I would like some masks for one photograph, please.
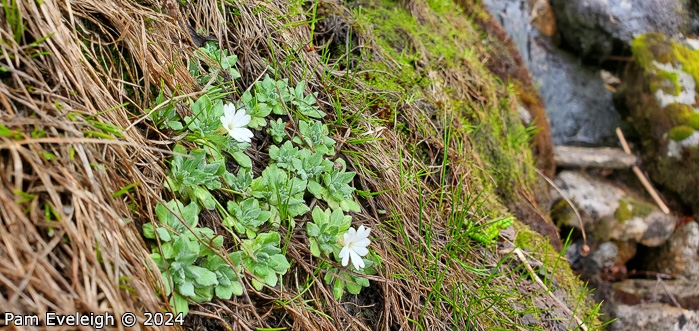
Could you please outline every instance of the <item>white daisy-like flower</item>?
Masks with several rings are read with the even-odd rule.
[[[371,229],[362,225],[356,230],[351,227],[347,230],[349,231],[344,234],[342,243],[343,247],[339,255],[342,260],[342,265],[347,266],[351,258],[352,263],[357,270],[364,268],[365,264],[362,257],[368,254],[369,250],[366,248],[370,243],[369,236]]]
[[[233,104],[226,104],[224,107],[224,116],[220,117],[221,122],[226,130],[232,138],[240,142],[251,142],[251,138],[253,137],[253,133],[246,126],[251,120],[251,116],[247,114],[243,108],[237,110]]]

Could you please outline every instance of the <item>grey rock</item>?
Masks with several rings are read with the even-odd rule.
[[[604,242],[613,240],[624,241],[631,241],[653,247],[662,245],[671,235],[677,220],[675,216],[664,214],[654,205],[625,191],[608,181],[581,172],[569,171],[563,171],[556,177],[555,181],[565,196],[574,203],[581,214],[586,231],[599,242]],[[560,225],[565,225],[580,228],[579,222],[563,199],[554,205],[552,212],[553,219]],[[552,189],[552,197],[561,199],[560,194]]]
[[[611,324],[610,330],[615,331],[642,331],[646,330],[653,331],[695,331],[699,329],[699,314],[695,311],[687,310],[664,304],[658,303],[643,304],[631,306],[622,304],[618,305],[615,310],[617,321]]]
[[[699,225],[695,222],[690,222],[676,230],[667,241],[657,254],[650,258],[649,266],[654,270],[671,275],[675,277],[682,277],[697,282],[699,279]]]
[[[601,270],[606,267],[611,267],[615,265],[618,253],[619,253],[617,245],[612,242],[605,242],[600,245],[596,250],[589,255],[589,259],[595,263],[597,270]]]
[[[556,23],[566,44],[577,51],[584,57],[592,56],[601,57],[617,53],[626,48],[635,36],[649,32],[660,32],[670,36],[689,31],[691,24],[691,15],[684,0],[549,0],[556,18]]]
[[[660,302],[670,304],[674,304],[675,301],[685,308],[697,309],[697,302],[699,299],[699,283],[695,281],[679,279],[677,280],[662,280],[662,283],[652,279],[626,279],[626,280],[612,284],[615,294],[614,302],[622,301],[626,301],[622,303],[629,304],[632,300],[640,303],[647,302]],[[636,298],[631,300],[630,296]]]
[[[554,159],[557,166],[564,167],[593,168],[627,169],[633,166],[636,162],[636,156],[625,153],[622,149],[605,147],[599,148],[594,148],[570,146],[556,146],[554,149]]]
[[[600,146],[616,146],[618,141],[613,130],[620,125],[621,119],[613,104],[612,92],[606,89],[598,71],[583,67],[575,57],[555,47],[550,39],[531,26],[531,11],[528,0],[483,0],[491,13],[502,25],[514,42],[533,78],[546,105],[546,111],[551,125],[553,142],[557,145]]]
[[[590,242],[593,251],[587,256],[580,256],[579,251],[566,250],[566,257],[570,259],[573,263],[571,265],[578,270],[582,271],[583,277],[588,277],[602,273],[604,273],[608,276],[614,276],[617,274],[621,275],[626,273],[626,269],[625,264],[635,256],[637,249],[637,244],[632,241],[614,241],[604,242],[598,245],[595,243]]]

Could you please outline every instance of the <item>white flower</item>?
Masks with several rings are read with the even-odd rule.
[[[232,138],[240,142],[251,142],[253,134],[246,126],[251,120],[251,116],[247,114],[245,110],[241,108],[236,113],[236,107],[232,104],[226,104],[224,107],[224,116],[220,117],[221,122]]]
[[[362,256],[367,255],[369,251],[366,247],[370,244],[369,235],[371,230],[370,228],[366,228],[362,225],[356,230],[350,227],[347,233],[344,234],[343,241],[343,247],[339,255],[342,260],[342,265],[346,267],[351,259],[355,269],[359,270],[365,266]]]

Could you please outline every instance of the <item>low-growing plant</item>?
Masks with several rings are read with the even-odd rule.
[[[239,73],[235,68],[237,60],[237,55],[228,55],[225,49],[221,50],[215,42],[207,42],[204,46],[195,51],[195,55],[201,58],[207,57],[213,60],[228,74],[230,79],[237,79],[241,77]],[[197,77],[198,82],[203,85],[209,83],[213,79],[215,83],[224,81],[215,70],[202,73],[199,69],[199,63],[193,60],[190,64],[190,72],[192,76]]]
[[[245,197],[251,196],[251,186],[253,179],[252,174],[250,170],[245,168],[241,168],[237,175],[227,172],[223,175],[224,181],[228,184],[230,188],[234,193],[239,195]]]
[[[162,273],[165,287],[166,295],[172,295],[171,304],[179,312],[187,313],[186,297],[196,302],[210,301],[215,293],[219,298],[230,299],[229,293],[242,292],[242,286],[239,282],[236,270],[226,263],[213,251],[222,248],[223,242],[223,237],[215,235],[212,229],[197,227],[199,219],[198,215],[200,209],[197,203],[193,202],[186,206],[178,200],[173,200],[164,205],[161,203],[156,206],[156,213],[159,223],[150,222],[143,225],[143,233],[146,238],[159,240],[160,246],[154,244],[151,256]],[[236,261],[234,256],[231,260]],[[175,292],[171,293],[173,287]]]
[[[297,177],[292,177],[285,171],[272,164],[262,171],[262,176],[254,179],[251,185],[252,195],[257,198],[263,199],[272,206],[272,211],[280,217],[278,219],[286,220],[306,213],[311,210],[305,203],[304,196],[308,182]]]
[[[155,106],[160,108],[156,109],[150,113],[150,118],[154,121],[155,125],[161,128],[167,128],[178,131],[182,130],[184,128],[177,113],[173,103],[171,101],[165,104],[166,99],[163,93],[163,89],[162,88],[158,95],[154,101]]]
[[[329,132],[328,131],[327,125],[315,120],[309,122],[302,120],[299,123],[299,136],[294,137],[293,140],[296,144],[308,146],[311,150],[331,156],[335,154],[334,146],[336,142],[328,136]]]
[[[320,207],[315,207],[312,213],[313,222],[306,223],[306,232],[309,237],[310,245],[310,251],[314,256],[319,257],[323,253],[328,257],[334,252],[338,252],[342,248],[339,244],[339,240],[344,233],[351,227],[351,217],[346,215],[338,208],[332,212],[328,209],[324,211]]]
[[[376,272],[373,267],[374,261],[364,258],[365,268],[357,273],[351,272],[345,269],[333,268],[329,268],[324,276],[324,280],[327,284],[332,286],[333,294],[336,299],[340,299],[344,294],[346,289],[351,294],[359,294],[362,288],[370,286],[369,280],[361,276],[363,274],[375,274]]]
[[[290,267],[290,265],[286,258],[282,253],[279,247],[280,241],[280,235],[276,232],[258,234],[254,239],[243,240],[243,245],[246,251],[251,253],[246,255],[242,252],[232,253],[238,256],[235,258],[241,258],[246,269],[252,272],[257,278],[250,279],[254,289],[261,290],[265,284],[272,286],[276,286],[278,279],[278,275],[284,275]]]
[[[305,81],[299,81],[294,89],[290,89],[291,102],[302,115],[315,118],[321,118],[327,115],[319,109],[316,104],[316,94],[304,94],[305,86]]]
[[[334,165],[330,173],[325,173],[322,177],[322,185],[314,181],[309,183],[308,190],[317,198],[326,201],[331,208],[335,209],[340,208],[345,211],[351,211],[360,212],[360,205],[354,199],[353,194],[356,189],[348,185],[355,176],[355,172],[346,172],[346,164],[343,159],[338,159]]]
[[[271,215],[270,211],[265,211],[260,208],[258,199],[253,198],[249,198],[239,203],[230,200],[227,205],[227,209],[231,216],[224,218],[224,225],[231,228],[234,228],[238,233],[245,234],[250,238],[255,238],[259,227],[270,219]]]
[[[193,201],[199,201],[206,209],[215,209],[216,202],[211,194],[209,190],[213,190],[221,188],[220,178],[225,172],[225,167],[224,160],[220,159],[212,163],[207,163],[206,158],[206,153],[202,150],[192,150],[188,155],[186,149],[180,145],[176,145],[174,149],[175,154],[172,158],[170,172],[165,181],[165,187],[174,192],[178,192],[181,196]]]
[[[310,212],[306,199],[312,195],[326,202],[329,209],[315,208],[305,227],[312,255],[339,261],[343,266],[332,266],[321,259],[318,267],[325,272],[324,281],[333,288],[334,295],[339,298],[346,292],[356,294],[370,283],[363,275],[375,272],[376,255],[367,260],[370,229],[360,226],[357,231],[351,227],[352,218],[344,212],[361,210],[354,197],[355,189],[350,185],[356,173],[346,171],[346,161],[329,159],[335,152],[335,141],[330,138],[328,126],[312,118],[323,118],[325,114],[318,105],[315,95],[305,93],[305,82],[301,81],[291,88],[287,79],[276,80],[268,76],[256,83],[251,91],[245,91],[236,104],[223,102],[232,84],[222,83],[212,68],[200,73],[200,64],[189,68],[201,83],[220,82],[218,86],[210,89],[197,99],[190,101],[191,114],[181,119],[174,110],[175,103],[166,103],[162,94],[155,101],[162,106],[150,117],[161,127],[181,131],[185,141],[174,146],[165,187],[188,205],[176,199],[156,207],[157,221],[143,225],[144,236],[157,242],[152,247],[152,257],[163,274],[163,281],[174,309],[187,313],[187,300],[206,302],[215,297],[226,299],[243,293],[242,268],[254,276],[248,280],[258,292],[266,286],[276,286],[280,278],[291,266],[281,248],[281,237],[277,229],[284,220],[289,234],[294,234],[295,219]],[[269,147],[269,163],[256,178],[252,170],[252,160],[244,153],[254,136],[251,130],[262,130],[270,121],[268,132],[275,144]],[[232,230],[234,241],[225,246],[235,251],[224,255],[223,237],[215,235],[211,229],[198,227],[198,215],[204,209],[219,214],[223,226]],[[218,49],[213,43],[209,43],[197,53],[216,60],[234,79],[239,76],[234,68],[236,57]],[[293,137],[287,136],[286,123],[298,123],[298,129]],[[235,174],[225,169],[230,156],[239,166]],[[221,202],[227,192],[229,200]],[[349,270],[350,261],[354,271]],[[189,150],[183,146],[194,146]]]

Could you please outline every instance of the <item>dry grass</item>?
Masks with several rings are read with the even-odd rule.
[[[431,297],[443,292],[471,295],[482,276],[464,265],[497,266],[499,258],[481,248],[452,247],[462,229],[455,228],[455,217],[481,223],[486,217],[473,207],[478,193],[487,184],[475,177],[483,175],[484,164],[475,155],[470,138],[454,115],[433,106],[447,98],[438,83],[429,87],[429,100],[407,102],[396,96],[386,98],[398,101],[396,119],[406,125],[406,134],[376,124],[382,107],[365,107],[357,94],[391,94],[371,87],[337,67],[323,62],[320,53],[304,49],[311,41],[307,13],[295,12],[300,7],[287,1],[229,1],[203,0],[181,6],[176,0],[134,2],[123,0],[94,1],[16,0],[9,2],[22,18],[24,33],[16,39],[18,26],[9,19],[7,5],[0,19],[0,122],[18,135],[0,136],[0,218],[0,310],[29,314],[91,312],[138,313],[167,310],[167,299],[159,294],[159,275],[144,266],[150,258],[139,227],[153,218],[154,205],[170,198],[162,188],[165,165],[173,139],[143,119],[157,90],[174,99],[201,91],[186,68],[193,51],[208,38],[239,56],[238,69],[243,77],[235,82],[244,91],[273,66],[278,76],[294,82],[305,79],[323,107],[332,114],[332,100],[342,100],[342,114],[360,118],[355,124],[339,121],[334,127],[340,151],[359,175],[354,185],[361,189],[387,192],[363,201],[363,211],[353,215],[354,221],[374,228],[375,250],[384,259],[380,274],[370,278],[373,286],[341,303],[335,300],[316,269],[304,237],[297,231],[286,252],[293,265],[280,287],[257,292],[248,283],[244,297],[193,306],[187,321],[188,328],[249,330],[265,327],[284,327],[297,330],[325,330],[418,329],[417,320],[425,330],[482,329],[503,319],[515,324],[518,318],[505,309],[510,303],[485,299],[468,309],[489,311],[484,316],[455,311],[453,303]],[[486,89],[467,66],[463,72],[430,72],[435,81],[443,81],[482,107],[499,96],[498,91]],[[398,70],[399,63],[381,51],[370,30],[351,38],[352,53],[367,54],[390,69]],[[340,29],[353,14],[337,0],[322,3],[327,18],[334,14]],[[517,287],[516,276],[499,275],[487,281],[497,290]],[[424,4],[414,0],[401,4],[420,20],[429,20]],[[358,129],[381,138],[360,144],[350,142]],[[409,146],[420,146],[424,158],[406,152]],[[125,194],[113,198],[114,193],[133,183],[139,183]],[[206,225],[220,229],[220,220],[209,218]],[[264,151],[258,149],[252,157],[264,161]],[[120,129],[116,135],[105,123]],[[354,91],[342,90],[349,83]],[[177,110],[187,113],[184,103]],[[463,254],[458,260],[449,254]]]

